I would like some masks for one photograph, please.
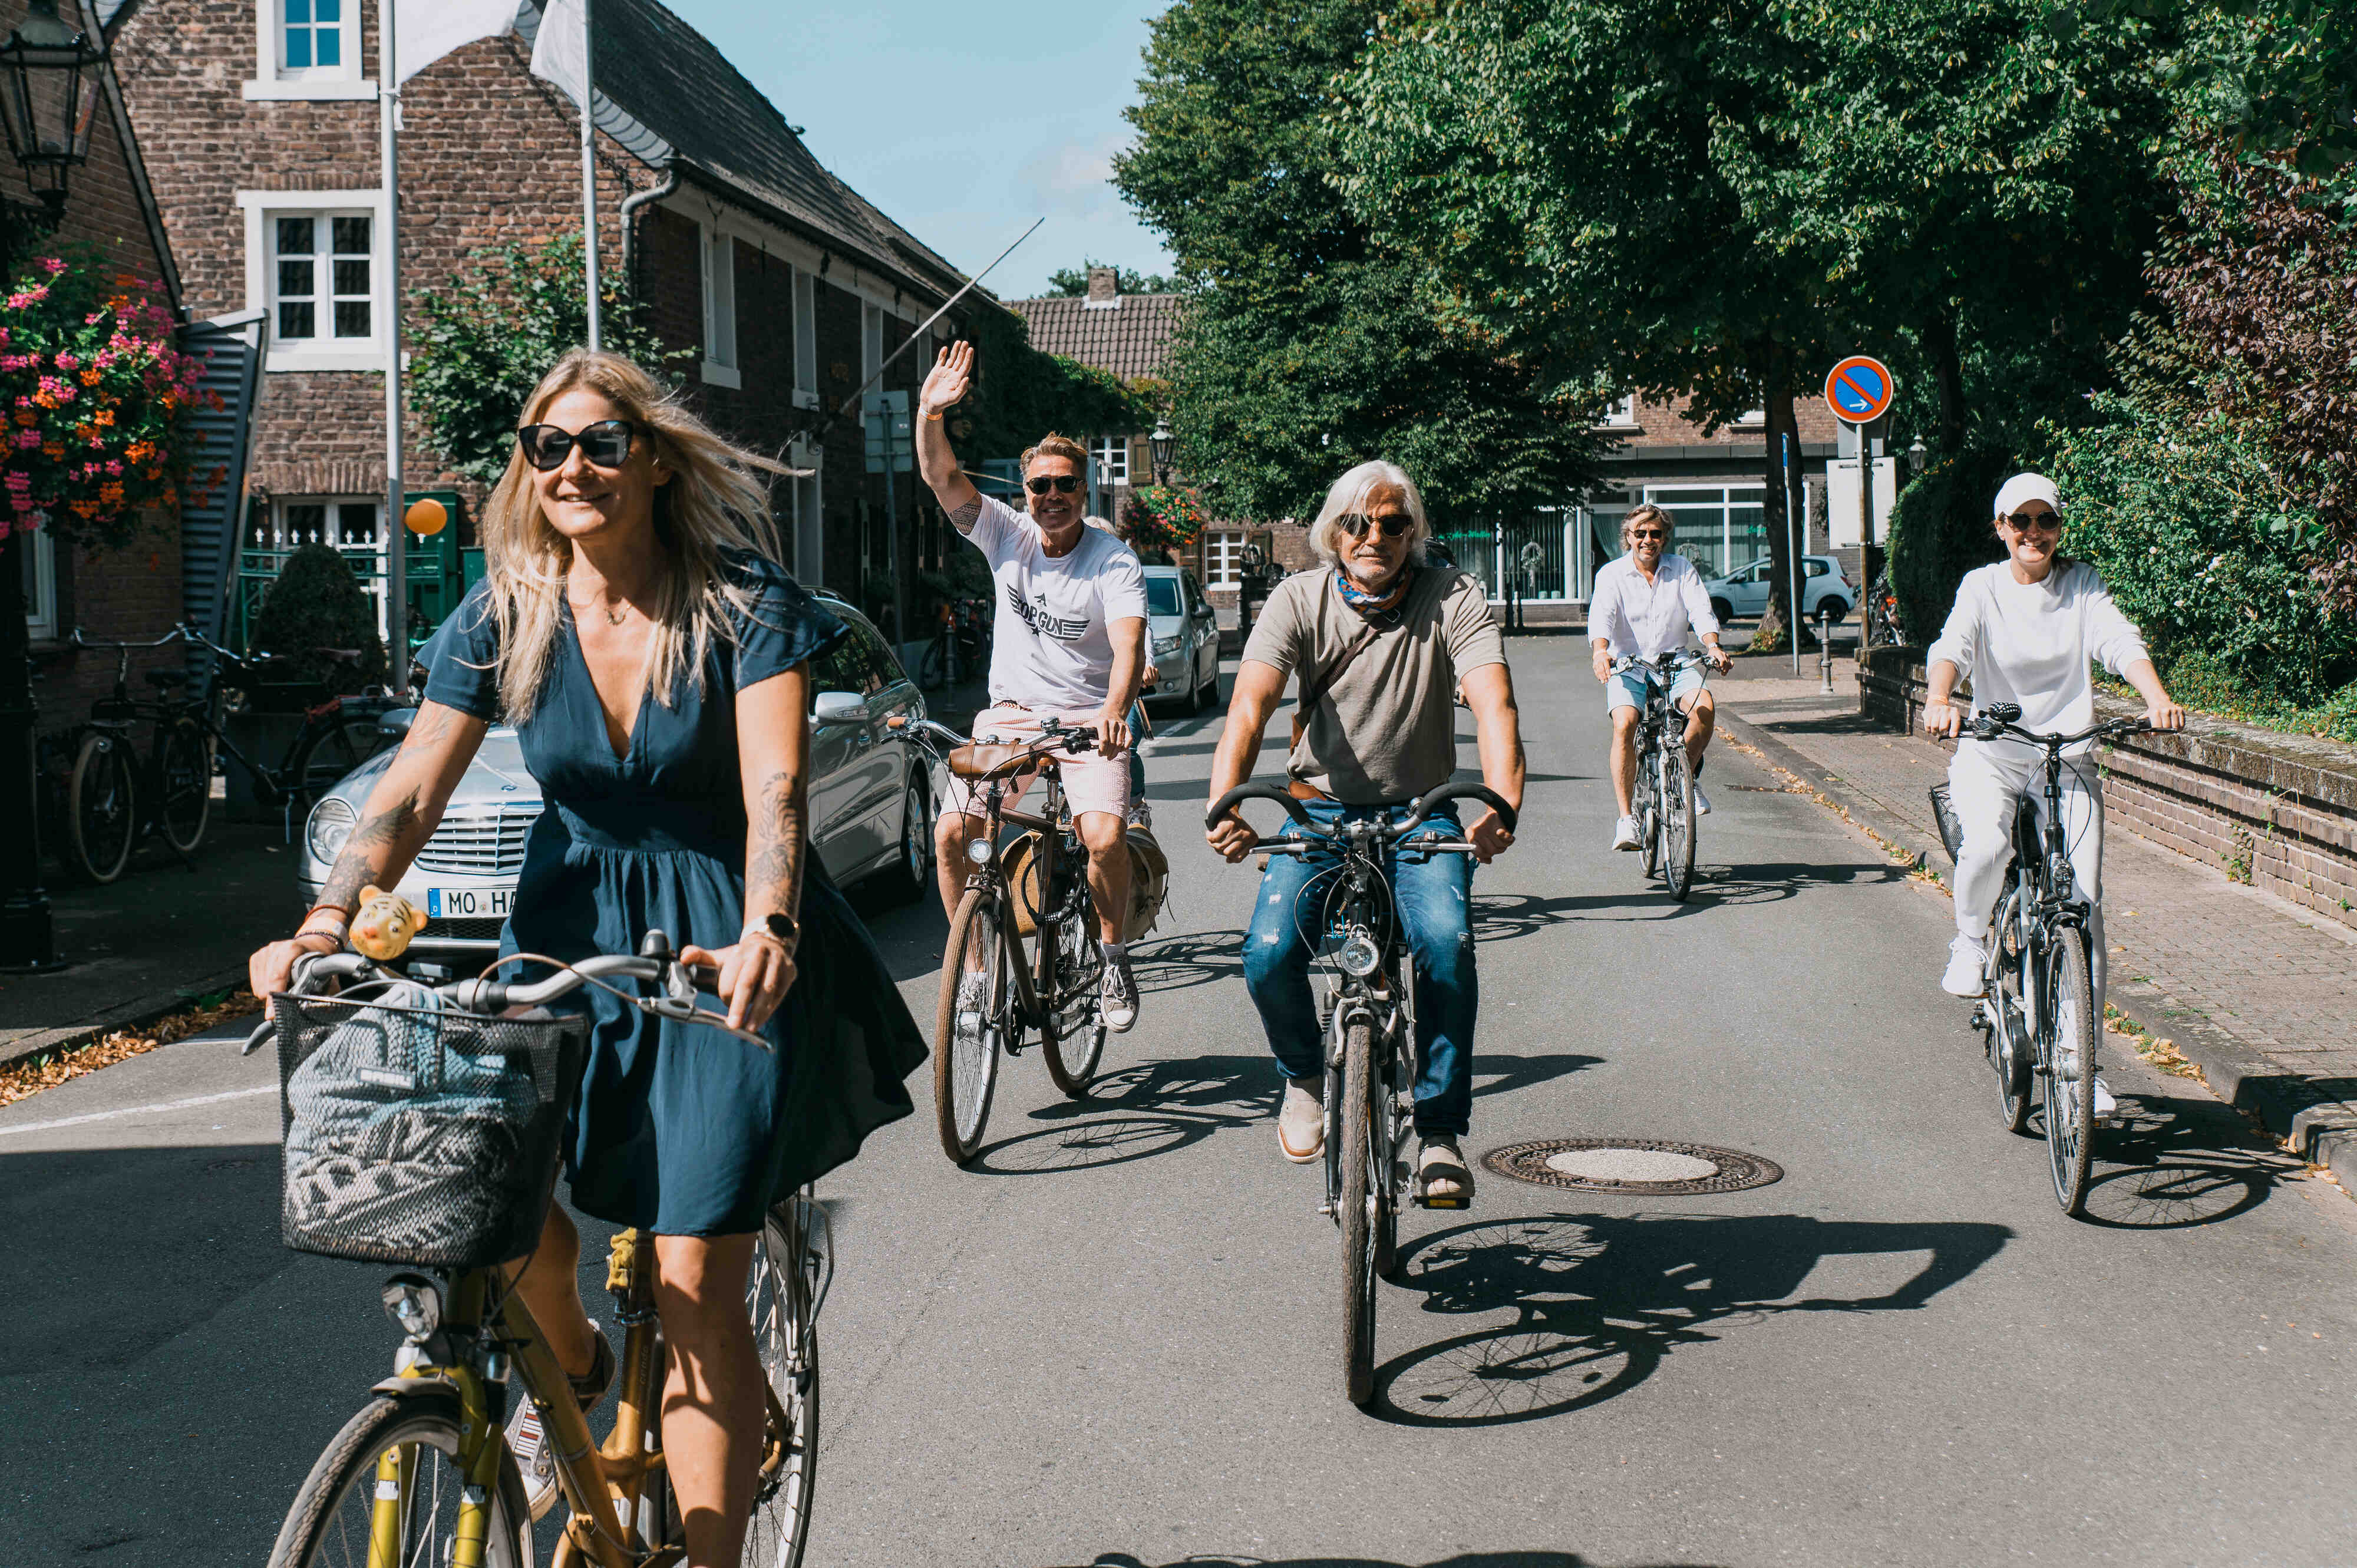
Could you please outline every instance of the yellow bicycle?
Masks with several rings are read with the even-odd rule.
[[[645,1011],[727,1029],[720,1015],[695,1006],[695,978],[655,930],[635,956],[592,957],[533,984],[475,980],[427,989],[350,952],[306,960],[247,1049],[275,1035],[288,1138],[285,1222],[289,1245],[330,1255],[415,1265],[385,1280],[382,1305],[404,1336],[393,1369],[315,1462],[279,1531],[269,1568],[533,1568],[536,1547],[526,1485],[505,1439],[513,1385],[531,1402],[515,1418],[538,1421],[567,1519],[552,1557],[556,1568],[667,1568],[684,1560],[683,1525],[669,1485],[660,1432],[661,1330],[652,1307],[653,1253],[644,1232],[627,1229],[612,1238],[607,1282],[624,1331],[614,1420],[601,1445],[553,1351],[510,1281],[538,1231],[554,1183],[556,1146],[586,1046],[587,1020],[547,1007],[583,984],[603,985]],[[747,1289],[768,1400],[764,1453],[743,1563],[761,1568],[798,1568],[808,1538],[820,1409],[815,1320],[832,1277],[829,1216],[806,1187],[770,1210]],[[651,983],[653,995],[623,992],[616,982]]]

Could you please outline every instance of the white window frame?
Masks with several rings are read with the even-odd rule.
[[[1705,575],[1726,575],[1732,554],[1732,513],[1738,506],[1748,510],[1757,505],[1765,516],[1765,483],[1697,484],[1669,483],[1645,487],[1642,499],[1648,504],[1660,506],[1672,518],[1672,537],[1668,548],[1676,549],[1676,529],[1683,513],[1706,514],[1716,510],[1720,522],[1721,546],[1717,570]],[[1667,499],[1676,493],[1691,494],[1699,491],[1717,491],[1717,501]]]
[[[705,383],[741,390],[742,375],[738,361],[734,259],[735,237],[726,229],[711,223],[699,224],[704,349],[700,375]]]
[[[1636,429],[1641,427],[1636,413],[1637,396],[1630,392],[1621,396],[1608,404],[1598,423],[1598,428],[1619,429]]]
[[[244,218],[246,306],[266,312],[272,328],[265,366],[267,371],[382,371],[386,358],[383,328],[390,308],[382,247],[391,227],[382,190],[239,190],[234,199]],[[271,255],[274,220],[278,217],[308,216],[323,220],[339,216],[366,215],[371,219],[371,337],[367,338],[315,338],[283,346],[276,336],[275,287]]]
[[[285,0],[255,0],[256,59],[254,77],[242,84],[242,96],[248,101],[289,100],[375,100],[378,83],[363,76],[361,56],[361,0],[340,0],[341,17],[337,25],[340,38],[340,62],[333,67],[286,68],[281,64],[281,38],[284,29]]]
[[[29,564],[31,581],[27,586],[27,628],[28,641],[54,640],[59,635],[55,540],[48,529],[33,529],[28,532],[28,551],[24,559]]]
[[[1205,533],[1203,587],[1208,590],[1240,591],[1242,586],[1242,557],[1250,542],[1249,532],[1218,530]]]
[[[1129,471],[1131,439],[1128,435],[1100,435],[1090,438],[1091,465],[1104,487],[1131,486],[1133,482]]]
[[[791,269],[793,384],[791,402],[796,408],[817,409],[819,405],[815,301],[816,278],[809,268],[796,263]]]
[[[269,531],[267,538],[254,542],[264,549],[286,550],[286,510],[295,506],[320,506],[327,509],[328,537],[323,541],[349,559],[361,553],[366,547],[344,543],[340,536],[340,510],[349,507],[364,507],[369,510],[374,543],[368,555],[373,564],[373,575],[361,577],[360,585],[374,605],[379,636],[388,636],[385,584],[387,562],[382,495],[322,494],[273,496],[264,513],[264,525]]]

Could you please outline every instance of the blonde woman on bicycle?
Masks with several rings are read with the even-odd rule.
[[[808,664],[845,630],[778,565],[761,460],[730,446],[631,361],[582,349],[563,357],[525,403],[515,450],[482,518],[487,574],[428,644],[424,704],[297,934],[254,953],[249,970],[257,994],[285,991],[297,956],[338,949],[363,885],[393,886],[426,842],[491,722],[513,724],[546,803],[532,832],[501,951],[567,960],[633,950],[651,926],[685,938],[682,959],[717,967],[729,1023],[762,1032],[769,1052],[715,1031],[656,1019],[592,989],[595,1029],[565,1152],[574,1205],[603,1219],[651,1232],[666,1365],[662,1437],[694,1568],[733,1568],[739,1561],[764,1434],[764,1383],[745,1303],[748,1262],[770,1203],[853,1154],[866,1133],[913,1109],[899,1080],[924,1057],[921,1040],[867,935],[820,874],[805,891]],[[552,1203],[538,1248],[522,1265],[516,1284],[587,1408],[614,1379],[615,1357],[577,1294],[578,1235],[563,1208]]]
[[[1952,698],[1960,679],[1970,678],[1976,704],[2018,703],[2020,726],[2040,733],[2080,732],[2094,722],[2091,661],[2098,660],[2138,692],[2155,730],[2182,729],[2186,711],[2169,697],[2137,629],[2117,607],[2094,567],[2059,553],[2062,514],[2058,489],[2043,476],[2026,472],[2009,478],[1996,496],[1994,525],[2008,558],[1966,575],[1942,634],[1930,650],[1929,690],[1922,717],[1927,735],[1956,738],[1965,714]],[[2012,855],[2011,821],[2025,789],[2043,815],[2042,797],[2031,787],[2043,753],[2016,739],[1961,739],[1950,768],[1951,798],[1964,833],[1956,867],[1953,940],[1942,987],[1960,998],[1982,995],[1992,909]],[[2081,743],[2061,776],[2062,812],[2078,897],[2087,902],[2093,1007],[2101,1018],[2107,970],[2100,888],[2103,815],[2099,782],[2083,760],[2093,743]],[[2098,1077],[2094,1102],[2099,1118],[2113,1114],[2113,1096]]]

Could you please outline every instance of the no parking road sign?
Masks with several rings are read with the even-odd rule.
[[[1824,384],[1824,400],[1838,419],[1859,424],[1872,423],[1888,412],[1895,394],[1895,380],[1882,363],[1867,356],[1851,356],[1835,365]]]

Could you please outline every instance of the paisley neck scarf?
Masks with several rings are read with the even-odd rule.
[[[1371,618],[1395,613],[1404,602],[1415,575],[1413,565],[1404,564],[1392,587],[1381,596],[1371,594],[1357,586],[1344,571],[1338,567],[1334,573],[1335,585],[1343,601],[1362,615]]]

